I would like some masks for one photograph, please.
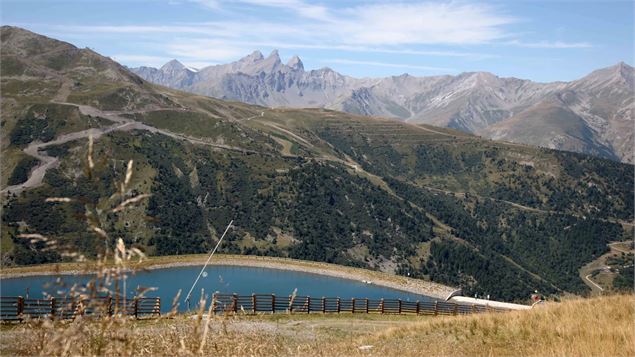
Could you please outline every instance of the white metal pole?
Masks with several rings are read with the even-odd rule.
[[[224,232],[213,250],[207,260],[196,279],[193,284],[187,295],[186,300],[185,300],[188,305],[188,310],[189,308],[189,303],[191,295],[196,285],[203,273],[206,267],[222,241],[227,232],[232,225],[233,224],[233,220],[231,220],[229,224],[226,228]]]

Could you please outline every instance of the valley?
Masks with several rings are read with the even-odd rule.
[[[352,1],[270,0],[0,0],[0,337],[0,356],[251,356],[255,357],[330,356],[473,356],[494,357],[635,356],[635,51],[635,1],[356,0]]]
[[[20,172],[21,182],[10,183],[3,173],[2,266],[18,266],[66,261],[60,253],[18,237],[22,233],[36,233],[55,238],[60,247],[71,247],[91,259],[101,252],[102,241],[81,218],[92,212],[109,212],[117,205],[108,198],[115,196],[128,159],[134,162],[130,187],[121,199],[144,193],[152,195],[124,214],[108,213],[103,223],[114,236],[154,257],[208,252],[229,220],[236,219],[236,229],[221,249],[222,253],[293,258],[370,269],[463,288],[466,294],[490,294],[500,300],[525,301],[536,288],[548,296],[590,293],[577,271],[609,250],[607,244],[633,236],[633,166],[592,156],[485,139],[452,129],[321,109],[271,108],[221,100],[169,89],[146,82],[116,63],[89,50],[82,49],[17,28],[3,27],[2,172]],[[54,205],[44,201],[51,196],[73,199],[68,205]],[[93,138],[94,167],[88,170],[89,135]]]

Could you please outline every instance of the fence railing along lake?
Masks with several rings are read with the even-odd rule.
[[[56,298],[42,299],[24,298],[20,296],[10,297],[2,296],[0,300],[0,321],[15,321],[20,322],[26,319],[40,319],[44,318],[57,319],[73,319],[80,315],[99,316],[110,316],[117,315],[132,316],[136,318],[160,316],[161,299],[157,297],[142,297],[130,299],[116,298],[109,296],[89,298]]]
[[[263,313],[363,313],[396,314],[439,315],[452,315],[501,311],[508,311],[504,309],[478,305],[465,305],[442,301],[410,301],[398,299],[377,299],[357,298],[345,299],[337,297],[322,297],[318,298],[307,296],[290,296],[278,297],[272,294],[254,294],[250,295],[220,294],[213,294],[212,300],[215,305],[212,310],[216,313],[227,313],[225,312],[250,314]]]
[[[276,313],[354,313],[437,315],[459,315],[476,313],[508,311],[506,309],[496,308],[490,306],[458,304],[444,301],[412,301],[397,299],[379,299],[357,298],[345,299],[337,297],[284,296],[280,297],[273,294],[260,294],[244,295],[215,293],[212,297],[212,311],[216,314],[224,313],[241,314]],[[128,299],[116,298],[109,296],[84,299],[63,298],[35,299],[18,297],[0,297],[0,320],[21,322],[27,319],[73,319],[79,316],[105,316],[122,315],[137,318],[152,318],[161,316],[161,299],[157,297],[144,297]]]

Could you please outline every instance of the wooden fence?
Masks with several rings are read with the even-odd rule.
[[[245,314],[272,313],[364,313],[391,314],[442,315],[457,315],[477,313],[507,311],[507,310],[488,306],[459,304],[443,301],[409,301],[398,299],[369,299],[329,297],[313,298],[309,296],[298,296],[278,297],[273,294],[261,294],[243,295],[214,293],[212,299],[214,313],[241,313]],[[59,319],[73,319],[80,315],[87,316],[110,316],[117,315],[132,316],[136,318],[160,316],[161,304],[160,298],[145,297],[125,300],[122,298],[118,299],[108,296],[89,299],[56,298],[44,299],[32,299],[19,297],[0,297],[0,320],[21,322],[26,319],[42,318]]]
[[[356,298],[348,299],[342,299],[338,297],[329,297],[313,298],[309,296],[298,296],[278,297],[272,294],[254,294],[250,295],[222,294],[215,293],[212,300],[214,304],[213,311],[217,313],[243,313],[247,314],[266,313],[356,313],[437,315],[455,315],[488,312],[508,311],[504,309],[478,305],[468,305],[452,303],[444,301],[407,301],[399,299],[360,299]]]
[[[73,298],[58,298],[40,299],[24,298],[20,296],[14,297],[8,297],[2,296],[0,300],[0,320],[20,322],[26,319],[40,319],[44,318],[57,319],[73,319],[80,315],[87,316],[111,316],[116,314],[135,317],[136,318],[160,316],[161,301],[159,297],[153,298],[149,297],[126,299],[108,296],[85,299]]]

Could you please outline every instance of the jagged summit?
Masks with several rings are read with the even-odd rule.
[[[294,70],[297,70],[304,71],[304,68],[303,63],[300,58],[296,55],[295,55],[287,62],[287,66]]]
[[[581,79],[569,82],[538,83],[513,77],[500,77],[492,73],[479,71],[450,75],[419,77],[405,74],[383,78],[354,78],[343,75],[327,67],[306,71],[300,58],[294,55],[284,65],[280,60],[279,52],[273,49],[265,58],[259,50],[233,63],[207,67],[196,73],[185,70],[176,71],[167,75],[164,71],[157,75],[146,69],[133,69],[137,74],[152,82],[200,94],[267,106],[306,107],[324,107],[363,115],[396,117],[406,121],[452,128],[493,138],[592,154],[632,162],[633,128],[634,68],[623,62],[594,71]]]
[[[250,54],[240,59],[238,62],[247,63],[254,63],[263,60],[264,58],[263,54],[259,51],[257,50],[255,51],[254,51]]]
[[[274,48],[271,52],[263,61],[263,63],[272,66],[276,66],[282,64],[279,54],[278,50]]]
[[[276,60],[280,61],[279,52],[277,49],[273,49],[275,50],[272,50],[267,58],[268,59]]]

